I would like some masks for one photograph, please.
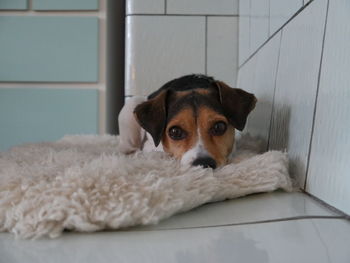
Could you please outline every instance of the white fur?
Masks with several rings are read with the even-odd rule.
[[[182,156],[181,161],[182,164],[185,165],[191,165],[194,161],[195,160],[200,157],[211,157],[209,153],[205,148],[203,141],[200,134],[199,130],[198,128],[197,133],[198,139],[196,144]]]
[[[118,121],[120,133],[120,146],[119,148],[121,152],[127,154],[132,153],[141,149],[146,152],[157,151],[163,151],[163,147],[161,143],[157,147],[155,146],[151,135],[144,130],[138,123],[135,118],[133,113],[136,106],[147,100],[147,98],[142,96],[135,96],[128,99],[122,109],[118,117]]]
[[[189,210],[205,203],[238,197],[257,192],[272,191],[280,187],[288,191],[292,189],[291,181],[288,175],[288,159],[285,153],[274,151],[261,154],[256,153],[257,144],[251,138],[248,145],[239,143],[234,162],[216,170],[181,165],[178,161],[161,152],[153,152],[147,153],[139,151],[132,155],[125,155],[120,152],[119,138],[112,136],[68,136],[57,142],[32,144],[16,147],[6,152],[0,153],[0,231],[9,231],[23,238],[32,238],[44,236],[57,237],[66,229],[78,231],[95,231],[105,229],[117,229],[130,226],[154,224],[174,214]],[[243,152],[240,154],[240,144]]]
[[[118,121],[120,133],[120,151],[124,153],[131,153],[136,151],[142,148],[146,134],[145,130],[141,128],[141,127],[136,120],[134,116],[133,112],[136,106],[147,100],[147,98],[142,96],[135,96],[128,99],[122,109],[118,117]]]

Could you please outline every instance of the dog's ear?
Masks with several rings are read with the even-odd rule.
[[[145,102],[142,103],[137,106],[134,111],[134,115],[141,127],[149,133],[150,133],[154,141],[155,146],[157,147],[161,140],[166,124],[167,106],[166,108],[167,99],[167,95],[168,91],[162,91],[161,93]]]
[[[215,81],[218,88],[219,97],[221,104],[223,107],[224,113],[232,125],[237,129],[241,131],[244,129],[246,122],[248,114],[254,109],[257,101],[256,97],[252,94],[240,89],[229,87],[226,83],[219,81]]]

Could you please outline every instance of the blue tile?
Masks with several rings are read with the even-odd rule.
[[[44,82],[96,82],[98,79],[98,19],[93,17],[42,17],[0,16],[0,81],[17,82],[25,81]]]
[[[0,0],[0,10],[24,10],[28,8],[28,5],[27,0]]]
[[[33,0],[33,9],[36,10],[96,10],[98,9],[99,1],[97,0]]]
[[[12,88],[10,89],[0,89],[0,150],[4,150],[14,145],[31,142],[49,141],[56,140],[67,134],[94,134],[98,133],[98,90],[70,89],[49,89],[27,88]]]

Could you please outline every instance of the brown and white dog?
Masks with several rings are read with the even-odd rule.
[[[118,118],[120,131],[120,147],[124,153],[131,153],[137,150],[149,151],[154,149],[165,151],[181,161],[181,163],[214,168],[226,164],[234,148],[235,138],[235,129],[242,131],[245,125],[248,115],[254,108],[257,100],[254,95],[239,89],[231,88],[225,83],[203,75],[188,75],[173,80],[167,83],[146,98],[134,97],[127,101]]]

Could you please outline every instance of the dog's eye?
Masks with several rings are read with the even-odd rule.
[[[225,122],[221,121],[219,121],[214,124],[210,130],[210,133],[214,136],[220,136],[224,134],[226,132],[227,128],[227,124]]]
[[[177,126],[175,126],[171,127],[168,131],[168,133],[171,139],[176,140],[180,140],[184,139],[187,135],[187,134],[184,130]]]

